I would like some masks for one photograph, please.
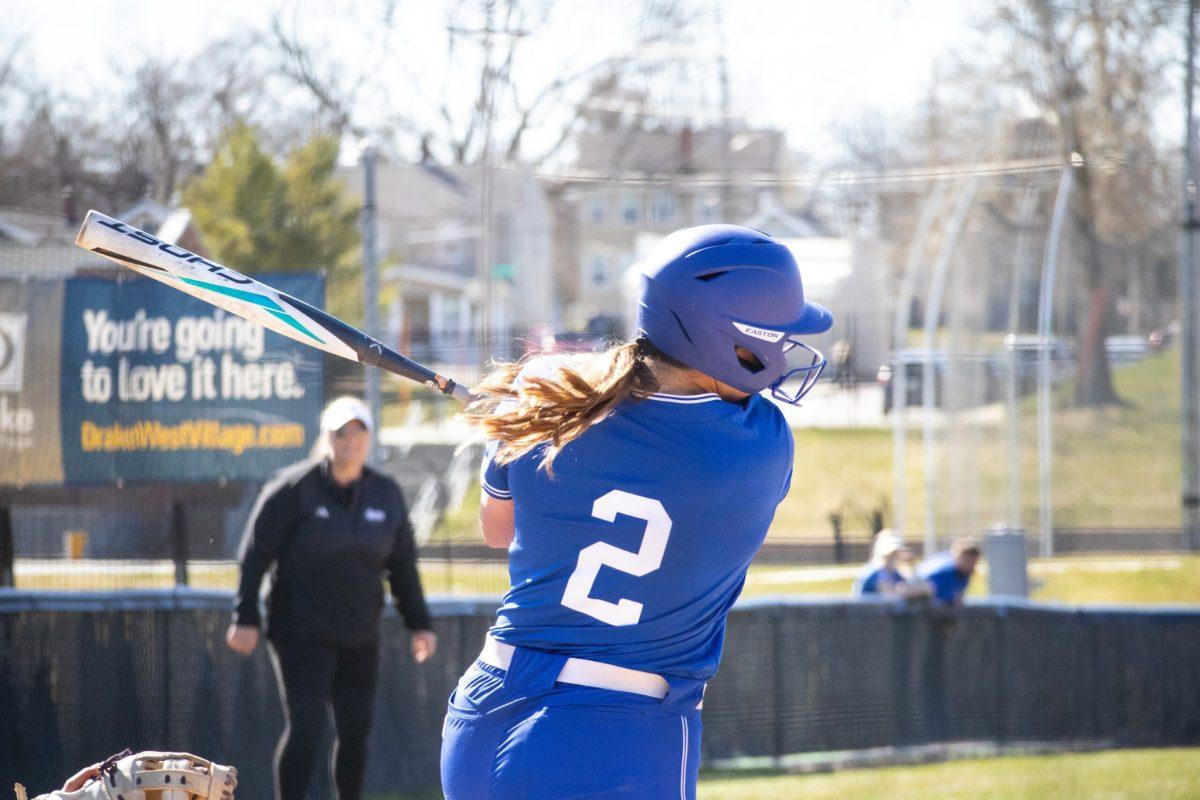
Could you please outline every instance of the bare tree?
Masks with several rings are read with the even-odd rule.
[[[278,50],[278,64],[283,76],[310,93],[318,111],[323,116],[325,126],[339,133],[360,132],[352,116],[357,97],[367,77],[367,72],[360,73],[358,77],[345,86],[340,80],[346,73],[341,69],[322,69],[318,64],[312,49],[301,42],[298,35],[288,29],[281,12],[277,12],[272,19],[270,30],[272,42]]]
[[[64,162],[57,161],[66,147],[65,136],[70,127],[59,119],[53,93],[37,81],[30,68],[23,61],[25,41],[17,36],[6,36],[0,46],[0,206],[19,207],[53,213],[57,212],[62,170],[70,171],[69,158]]]
[[[11,111],[12,98],[18,87],[17,74],[18,70],[17,61],[24,48],[24,39],[14,36],[0,42],[0,121],[4,120]],[[3,129],[0,129],[0,143],[3,142],[2,133]]]
[[[19,36],[0,34],[0,206],[70,216],[89,205],[114,210],[146,197],[170,204],[181,188],[209,158],[223,132],[239,122],[260,128],[264,149],[279,157],[315,131],[328,130],[324,112],[307,93],[297,92],[292,80],[277,74],[274,44],[266,31],[245,30],[209,43],[187,60],[125,53],[113,57],[113,66],[82,99],[75,86],[59,86],[37,73]]]
[[[103,183],[103,170],[99,169],[90,146],[97,141],[99,126],[84,113],[82,105],[27,76],[22,76],[17,88],[21,97],[21,104],[8,133],[0,159],[0,204],[48,214],[64,212],[64,193],[71,195],[77,201],[95,196],[97,188]]]
[[[123,169],[142,178],[144,195],[165,204],[171,202],[180,184],[197,162],[196,147],[201,135],[194,123],[201,89],[190,79],[186,65],[175,62],[148,58],[140,63],[132,74],[123,99],[117,106],[125,111],[124,124],[116,136],[110,136],[115,151],[120,153]]]
[[[1164,208],[1172,208],[1158,172],[1153,125],[1153,105],[1161,90],[1160,76],[1172,54],[1163,41],[1175,8],[1162,0],[1119,2],[1096,0],[1068,4],[1054,0],[1008,0],[996,6],[995,28],[1010,37],[1011,81],[1053,124],[1062,160],[1077,163],[1071,217],[1083,248],[1082,261],[1088,297],[1080,339],[1076,402],[1084,406],[1117,402],[1105,348],[1114,306],[1114,292],[1123,261],[1117,256],[1121,249],[1162,224]]]
[[[213,42],[185,62],[146,58],[133,68],[123,97],[117,104],[124,117],[113,149],[123,154],[124,169],[144,176],[145,195],[170,204],[185,181],[203,165],[223,134],[237,124],[253,125],[265,132],[263,143],[272,154],[279,155],[289,150],[298,139],[306,139],[315,131],[339,130],[337,125],[326,122],[324,110],[303,98],[285,97],[287,84],[273,74],[268,52],[270,40],[263,32],[245,31]]]
[[[503,159],[542,163],[560,151],[583,120],[589,91],[595,84],[626,73],[646,60],[639,54],[648,46],[669,39],[682,23],[678,0],[643,0],[636,31],[619,51],[598,56],[579,55],[548,74],[538,74],[527,65],[555,49],[563,50],[561,10],[548,0],[459,0],[451,5],[445,20],[447,50],[444,71],[405,61],[403,18],[393,2],[385,2],[363,22],[362,40],[381,43],[359,53],[362,65],[356,74],[326,55],[319,44],[308,42],[283,11],[275,16],[270,30],[281,74],[310,95],[332,129],[355,136],[370,132],[379,138],[393,138],[393,147],[441,152],[451,163],[466,164],[479,160],[489,121],[494,149]],[[389,105],[389,90],[380,76],[399,76],[420,101],[401,112],[378,114],[378,105]],[[530,132],[550,128],[555,133],[534,152],[530,145]],[[576,24],[572,34],[581,39],[584,35]]]
[[[839,231],[849,235],[861,235],[868,229],[878,227],[879,189],[866,181],[827,184],[829,177],[843,171],[853,171],[881,173],[900,163],[901,153],[889,121],[877,112],[868,111],[834,125],[837,140],[841,143],[841,153],[822,168],[807,201],[806,210],[812,212],[820,205],[824,205],[833,224]]]

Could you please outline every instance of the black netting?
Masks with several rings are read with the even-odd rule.
[[[705,698],[705,759],[711,761],[950,742],[1163,745],[1200,743],[1200,684],[1193,677],[1200,658],[1200,611],[1064,610],[1050,607],[981,605],[948,612],[879,603],[747,603],[731,614],[725,659]],[[190,591],[86,595],[10,592],[0,597],[0,786],[19,780],[38,793],[59,784],[68,773],[124,747],[190,750],[239,767],[242,798],[271,797],[271,757],[283,720],[266,648],[243,660],[222,644],[230,600],[226,594]],[[398,617],[386,615],[368,783],[372,795],[436,787],[443,705],[463,669],[476,656],[494,608],[492,602],[435,602],[441,651],[433,662],[417,668],[406,655],[407,640]],[[313,797],[328,797],[328,762],[319,760]]]

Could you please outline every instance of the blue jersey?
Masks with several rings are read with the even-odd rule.
[[[948,552],[934,555],[920,565],[918,572],[919,576],[929,582],[933,589],[933,598],[938,604],[952,605],[960,601],[965,593],[970,581],[970,576],[963,575],[956,567],[953,556]]]
[[[853,595],[858,596],[881,593],[887,587],[906,583],[905,579],[898,571],[889,569],[884,565],[871,562],[865,565],[858,576],[853,587]]]
[[[777,505],[787,491],[791,475],[793,440],[781,412],[759,395],[740,403],[725,402],[714,394],[679,396],[657,394],[647,399],[627,402],[564,448],[553,463],[553,477],[540,468],[540,449],[501,467],[485,455],[482,486],[492,497],[514,500],[515,536],[509,551],[510,587],[491,632],[498,641],[663,674],[704,681],[715,673],[722,649],[726,615],[741,591],[750,562],[763,542]]]

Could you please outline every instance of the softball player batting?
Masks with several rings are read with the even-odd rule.
[[[799,269],[787,248],[761,232],[727,224],[677,230],[644,263],[639,313],[639,337],[631,343],[553,363],[501,366],[476,388],[486,396],[467,415],[491,437],[483,465],[482,530],[488,544],[509,547],[510,587],[480,654],[450,698],[442,742],[442,789],[450,800],[506,800],[518,798],[694,798],[699,765],[701,697],[720,660],[727,613],[742,589],[747,570],[790,483],[793,442],[781,412],[757,393],[768,388],[776,398],[796,404],[815,383],[826,361],[795,336],[827,331],[833,322],[828,310],[805,300]]]

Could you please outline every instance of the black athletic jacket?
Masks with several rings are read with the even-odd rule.
[[[282,470],[264,486],[248,523],[241,547],[241,574],[233,619],[237,624],[260,625],[258,598],[263,575],[271,569],[267,627],[268,635],[300,635],[333,645],[351,646],[369,643],[378,637],[378,621],[383,603],[382,576],[386,571],[397,607],[408,630],[430,629],[432,625],[417,572],[414,537],[401,491],[393,480],[365,467],[361,478],[347,489],[334,484],[328,473],[328,461],[304,461]]]

